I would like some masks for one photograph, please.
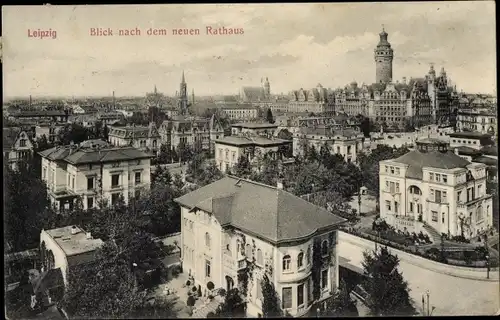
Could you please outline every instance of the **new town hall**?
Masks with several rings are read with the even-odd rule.
[[[438,76],[432,65],[426,75],[421,78],[409,78],[403,77],[401,81],[393,81],[393,67],[394,51],[388,40],[388,33],[382,30],[379,41],[374,51],[375,69],[375,84],[359,84],[354,81],[343,88],[327,89],[318,84],[317,88],[306,90],[302,89],[289,93],[289,98],[285,107],[281,105],[275,110],[271,107],[272,111],[284,111],[291,113],[299,112],[330,113],[344,113],[354,116],[360,114],[370,118],[373,122],[388,128],[403,129],[407,124],[417,127],[429,124],[446,124],[454,121],[459,98],[456,88],[451,86],[445,70],[442,68]],[[266,78],[266,86],[258,92],[266,92],[269,97],[271,92],[264,90],[269,87],[269,83]]]

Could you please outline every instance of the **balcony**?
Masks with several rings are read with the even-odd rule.
[[[492,195],[485,194],[487,195],[484,195],[475,199],[463,202],[464,201],[459,201],[457,204],[457,208],[469,208],[476,205],[479,202],[486,200],[492,199]]]
[[[225,253],[223,257],[223,266],[232,270],[237,271],[241,270],[247,267],[247,264],[246,257],[240,254],[239,253],[237,258],[235,258]]]

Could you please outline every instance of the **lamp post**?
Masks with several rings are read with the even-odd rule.
[[[430,316],[430,294],[429,290],[426,291],[427,301],[427,316]]]
[[[488,253],[485,257],[486,259],[487,275],[487,279],[489,279],[490,266],[489,263],[489,256]]]

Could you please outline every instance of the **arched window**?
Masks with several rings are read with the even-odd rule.
[[[300,269],[303,267],[304,263],[304,253],[302,251],[298,254],[297,259],[297,268]]]
[[[285,255],[283,258],[283,271],[290,271],[291,269],[291,259],[290,255]]]
[[[209,250],[211,245],[211,240],[210,236],[208,232],[206,232],[205,237],[205,242],[207,248],[208,246]]]
[[[329,241],[325,240],[322,242],[321,249],[321,254],[324,256],[328,254],[328,242]]]
[[[264,264],[263,261],[263,257],[261,249],[258,249],[257,252],[256,262],[257,264],[262,266]]]
[[[308,265],[309,264],[311,263],[311,249],[312,248],[308,247],[306,257]]]
[[[245,256],[249,259],[253,258],[252,257],[252,251],[251,246],[250,244],[246,244],[245,249]]]

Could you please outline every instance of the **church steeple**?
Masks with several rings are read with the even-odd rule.
[[[183,69],[182,76],[181,83],[185,83],[185,78],[184,71]]]

